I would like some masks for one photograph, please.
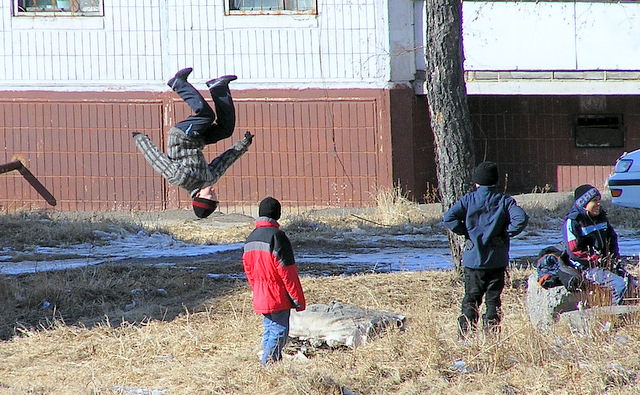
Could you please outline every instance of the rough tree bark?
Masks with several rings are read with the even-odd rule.
[[[435,140],[435,156],[439,189],[444,210],[448,209],[465,194],[473,190],[472,172],[475,162],[470,114],[467,101],[463,67],[462,24],[462,0],[426,0],[427,19],[426,31],[427,95],[431,121],[430,121]],[[456,268],[460,268],[463,240],[449,231],[449,243]]]

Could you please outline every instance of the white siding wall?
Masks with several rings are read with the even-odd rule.
[[[223,0],[105,0],[105,17],[12,17],[10,0],[3,0],[0,4],[0,78],[5,89],[100,90],[166,90],[164,82],[180,68],[194,66],[192,81],[196,82],[232,72],[240,77],[234,89],[271,88],[381,88],[393,83],[409,83],[424,73],[424,0],[318,0],[318,15],[281,16],[225,15]],[[640,64],[640,3],[464,1],[463,5],[465,64],[466,71],[605,70],[639,71]],[[571,92],[598,93],[635,92],[640,85],[625,76],[626,82],[565,80],[548,92],[568,93],[567,86],[572,85]],[[473,81],[468,86],[474,93],[544,93],[547,88],[530,90],[537,81],[518,81],[517,86]],[[424,88],[421,80],[416,83],[418,93]]]
[[[391,79],[398,82],[415,80],[416,64],[415,53],[418,52],[424,57],[423,51],[421,46],[416,45],[414,26],[414,2],[390,1],[388,8],[389,12],[390,44]],[[420,37],[425,34],[423,30]]]
[[[489,2],[467,1],[463,3],[463,24],[466,70],[640,70],[640,3],[636,2]]]
[[[564,2],[532,1],[520,2],[464,1],[463,6],[463,28],[465,55],[465,69],[468,73],[467,90],[471,94],[558,94],[618,95],[640,94],[640,2]]]
[[[91,90],[101,89],[116,90],[138,89],[151,90],[165,90],[164,82],[180,68],[194,66],[193,81],[204,81],[219,75],[233,73],[240,77],[236,88],[269,87],[384,87],[390,79],[389,30],[386,0],[318,0],[318,16],[272,16],[238,15],[225,16],[223,0],[105,0],[104,17],[12,17],[10,1],[4,0],[0,4],[0,77],[4,88],[18,89]]]

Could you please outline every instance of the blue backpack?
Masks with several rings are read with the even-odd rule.
[[[582,275],[579,271],[568,264],[568,258],[566,252],[558,246],[550,246],[541,250],[539,254],[536,262],[538,278],[538,284],[545,289],[563,285],[568,291],[573,292],[583,290],[583,279]]]

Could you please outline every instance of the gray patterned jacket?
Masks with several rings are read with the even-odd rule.
[[[149,164],[166,178],[168,182],[189,191],[192,199],[202,187],[215,184],[231,165],[246,152],[252,141],[252,136],[243,138],[239,141],[208,164],[202,152],[205,145],[201,139],[189,138],[180,128],[172,127],[168,133],[167,150],[166,155],[155,146],[148,136],[143,134],[135,134],[134,139],[137,146]]]

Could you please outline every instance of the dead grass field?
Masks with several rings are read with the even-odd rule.
[[[260,365],[261,317],[253,313],[247,282],[208,278],[206,269],[155,268],[133,264],[108,264],[89,268],[15,276],[0,277],[0,394],[348,394],[565,394],[640,394],[640,324],[638,319],[581,337],[560,326],[550,333],[540,333],[531,327],[525,306],[526,280],[533,269],[512,269],[503,297],[504,319],[501,333],[494,337],[478,333],[469,345],[458,343],[455,325],[463,290],[454,271],[363,274],[352,276],[302,277],[302,284],[309,304],[336,301],[406,315],[409,321],[405,331],[392,330],[356,349],[307,349],[304,357],[295,354],[300,350],[291,343],[286,360],[263,370]],[[404,207],[405,219],[393,224],[397,216],[373,212],[362,213],[369,223],[356,217],[315,212],[286,218],[283,222],[293,239],[302,241],[320,233],[340,232],[344,228],[360,227],[369,232],[399,232],[407,224],[439,222],[437,209]],[[12,223],[11,234],[17,233],[21,223],[50,225],[68,236],[45,236],[54,243],[66,243],[73,230],[90,239],[86,228],[109,226],[140,226],[97,218],[90,220],[61,222],[31,213],[17,220],[11,214],[0,220],[0,238],[7,247],[11,241],[3,224]],[[550,218],[565,215],[567,200],[561,197],[553,201],[532,195],[521,202],[532,218],[532,226],[550,226]],[[637,213],[608,206],[614,226],[621,220],[637,224]],[[229,231],[228,239],[243,240],[251,226],[241,226]],[[240,262],[227,262],[228,270],[236,270]],[[185,228],[172,230],[178,237]],[[43,309],[42,300],[51,304]]]

